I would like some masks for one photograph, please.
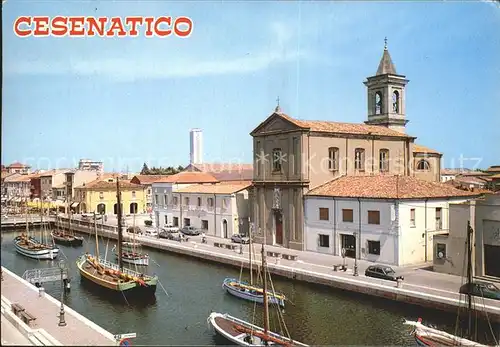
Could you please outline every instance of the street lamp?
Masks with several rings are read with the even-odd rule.
[[[61,326],[65,326],[67,325],[65,321],[64,300],[64,294],[65,290],[64,285],[64,279],[63,277],[64,271],[66,268],[65,260],[61,259],[58,264],[59,267],[61,271],[61,301],[59,321],[58,325]]]
[[[357,276],[359,275],[358,272],[357,255],[357,232],[354,232],[353,234],[355,243],[354,248],[355,252],[354,256],[355,260],[354,267],[354,271],[353,276]]]

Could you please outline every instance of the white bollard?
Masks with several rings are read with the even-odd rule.
[[[39,290],[39,297],[44,297],[45,293],[45,289],[42,287],[40,287]]]
[[[402,288],[403,284],[403,283],[402,279],[398,278],[396,282],[397,282],[397,288]]]

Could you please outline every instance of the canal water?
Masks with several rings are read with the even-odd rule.
[[[66,304],[75,310],[114,334],[138,333],[130,343],[140,345],[213,345],[218,342],[207,325],[206,320],[211,311],[225,312],[251,322],[255,313],[255,322],[261,325],[262,308],[227,294],[220,286],[225,277],[239,277],[240,271],[232,267],[205,262],[190,258],[148,249],[151,260],[148,272],[157,274],[167,294],[158,286],[155,299],[147,303],[126,302],[123,297],[109,298],[94,287],[81,282],[75,263],[76,258],[86,251],[94,252],[96,239],[85,235],[84,246],[79,248],[60,246],[61,256],[71,267],[72,284],[70,293],[66,296]],[[275,277],[273,281],[275,289],[284,292],[294,305],[288,304],[283,315],[292,338],[311,345],[415,345],[409,333],[410,329],[402,323],[403,318],[415,320],[420,316],[427,323],[454,333],[455,329],[455,315],[342,291],[331,288],[301,283]],[[9,232],[2,235],[1,264],[20,276],[28,269],[57,266],[57,261],[40,261],[27,258],[16,253],[12,241],[19,232]],[[43,285],[48,293],[60,299],[61,283],[48,283]],[[271,313],[271,327],[279,327],[276,315]],[[485,342],[484,337],[489,327],[480,328],[479,339]],[[106,240],[99,239],[101,254],[105,252]],[[109,240],[109,251],[116,241]],[[108,259],[114,259],[112,254],[108,251]],[[58,324],[58,318],[54,316],[54,324]],[[500,328],[495,326],[497,334]]]

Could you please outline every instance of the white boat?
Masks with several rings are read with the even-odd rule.
[[[223,338],[232,344],[243,346],[260,346],[269,345],[292,346],[308,346],[308,345],[294,340],[289,337],[283,336],[277,333],[270,331],[269,326],[269,310],[267,290],[267,278],[269,274],[266,264],[264,249],[264,245],[262,245],[261,255],[262,253],[263,284],[263,312],[264,328],[260,327],[248,322],[225,313],[212,312],[207,319],[207,323],[213,328],[215,333]],[[285,331],[289,333],[283,320],[280,325],[285,326]]]
[[[412,333],[418,346],[433,346],[437,345],[442,346],[466,346],[485,347],[487,346],[473,341],[458,337],[454,335],[444,332],[440,330],[428,327],[422,324],[421,318],[419,318],[418,321],[411,321],[405,320],[405,324],[410,325],[414,327],[414,331]]]
[[[269,345],[292,346],[308,346],[308,345],[294,340],[285,338],[279,334],[269,331],[265,332],[263,328],[257,326],[227,314],[212,312],[208,318],[207,321],[219,335],[232,343],[242,346],[260,346]]]
[[[222,284],[222,288],[232,295],[249,301],[258,303],[263,304],[264,300],[263,294],[263,290],[260,286],[251,285],[247,282],[232,278],[226,278]],[[268,292],[268,304],[276,304],[284,307],[286,298],[284,294],[280,293],[274,293]]]
[[[42,260],[52,260],[56,258],[59,253],[59,249],[53,245],[49,245],[43,244],[37,240],[32,237],[29,237],[24,234],[20,235],[22,236],[17,236],[14,240],[14,245],[17,252],[21,254],[30,258]]]

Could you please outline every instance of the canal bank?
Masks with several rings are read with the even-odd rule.
[[[117,345],[114,335],[65,305],[64,310],[65,326],[59,326],[60,321],[61,302],[44,292],[43,288],[37,288],[14,273],[2,266],[1,296],[2,300],[2,316],[9,322],[34,345],[59,346],[69,345],[92,346],[110,346]]]
[[[409,269],[401,288],[394,282],[366,277],[362,275],[367,264],[360,262],[360,276],[352,276],[352,269],[345,272],[333,272],[333,264],[339,264],[340,260],[334,257],[291,250],[267,245],[266,249],[270,255],[280,255],[276,257],[268,257],[269,270],[272,274],[299,281],[323,285],[349,291],[383,298],[399,302],[455,313],[461,308],[465,308],[465,298],[457,292],[462,280],[455,276],[439,274],[428,271],[415,272],[415,269]],[[144,246],[159,250],[175,253],[232,266],[249,268],[248,245],[243,250],[243,254],[239,254],[239,246],[234,250],[225,248],[225,244],[230,244],[229,240],[225,240],[211,237],[209,244],[202,244],[200,238],[192,238],[190,242],[185,243],[137,235],[136,237]],[[473,305],[477,317],[496,323],[500,323],[500,301],[478,298]],[[98,224],[99,234],[110,239],[117,239],[117,227],[102,223]],[[93,223],[79,220],[73,220],[71,226],[73,230],[85,233],[93,233]],[[260,262],[259,252],[261,245],[255,244],[256,262]],[[63,227],[69,227],[68,221],[63,219]],[[224,247],[214,247],[218,244]],[[282,257],[287,256],[288,260]]]

